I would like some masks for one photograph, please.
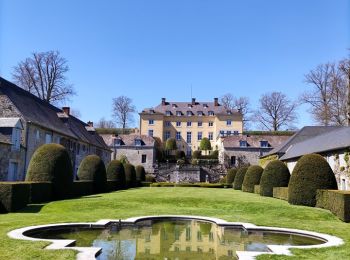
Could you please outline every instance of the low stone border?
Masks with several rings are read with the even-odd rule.
[[[94,227],[98,227],[102,228],[111,223],[135,224],[137,222],[143,220],[153,219],[176,218],[189,220],[190,219],[201,220],[211,222],[219,226],[237,226],[245,228],[248,231],[273,231],[291,233],[291,234],[309,236],[326,242],[318,245],[300,246],[291,246],[269,245],[267,246],[272,252],[260,252],[238,251],[235,253],[240,260],[248,260],[255,259],[256,256],[264,254],[269,254],[292,255],[290,249],[295,248],[304,249],[321,248],[335,246],[339,246],[344,244],[343,240],[337,237],[325,234],[309,231],[294,229],[270,227],[258,226],[250,223],[234,222],[228,222],[222,219],[199,216],[177,215],[160,215],[158,216],[146,216],[129,218],[124,220],[106,219],[100,220],[94,223],[67,223],[32,226],[22,228],[11,231],[7,234],[10,238],[34,241],[46,241],[52,243],[44,249],[63,249],[76,250],[80,253],[77,254],[77,260],[82,260],[95,259],[95,256],[103,249],[95,247],[67,247],[73,244],[76,240],[61,240],[47,239],[33,238],[25,235],[26,232],[44,228],[57,227],[87,226]]]

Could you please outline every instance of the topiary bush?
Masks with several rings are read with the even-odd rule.
[[[227,172],[226,179],[226,183],[228,184],[232,184],[234,181],[237,171],[238,170],[231,168],[233,169],[229,169]]]
[[[289,182],[288,189],[288,201],[290,204],[310,206],[314,207],[316,204],[316,193],[317,189],[337,189],[337,185],[336,181],[335,176],[331,168],[325,159],[321,155],[315,154],[309,154],[301,157],[298,161],[294,169]]]
[[[166,140],[165,149],[168,150],[177,150],[177,146],[175,138],[169,138]]]
[[[272,197],[273,195],[273,188],[276,187],[287,187],[289,182],[290,177],[290,173],[288,168],[283,162],[278,160],[274,160],[274,161],[269,162],[265,168],[261,177],[260,184],[260,194],[261,196],[265,196]]]
[[[146,174],[145,179],[146,182],[155,182],[156,180],[154,176],[155,175],[150,174]]]
[[[175,158],[176,160],[185,159],[186,156],[184,151],[178,150],[177,150],[175,154]]]
[[[195,159],[200,159],[201,157],[201,151],[199,150],[197,150],[193,152],[192,158]]]
[[[263,168],[257,165],[254,165],[249,167],[245,175],[244,180],[242,186],[242,191],[247,192],[254,193],[254,187],[255,185],[259,185],[262,173],[263,173]]]
[[[126,187],[128,188],[135,187],[136,185],[136,171],[134,165],[128,163],[124,165],[125,175],[126,183]]]
[[[249,167],[242,167],[238,169],[234,180],[233,187],[236,190],[241,190],[242,188],[242,184],[244,180],[244,177],[248,168]]]
[[[136,169],[136,180],[139,185],[140,183],[145,181],[145,177],[146,173],[144,167],[141,165],[137,165],[135,171]]]
[[[219,181],[219,183],[224,184],[228,183],[227,182],[227,176],[222,177]]]
[[[81,162],[78,169],[78,176],[79,180],[93,181],[94,185],[94,192],[98,193],[103,192],[105,192],[107,187],[107,181],[106,170],[105,165],[103,161],[99,156],[95,155],[87,155]]]
[[[125,180],[125,175],[124,166],[122,162],[118,160],[113,160],[108,164],[107,169],[107,180],[112,180],[117,181],[118,185],[118,188],[125,188],[126,183]]]
[[[52,191],[53,199],[62,199],[69,198],[72,192],[73,180],[73,170],[70,157],[68,151],[61,145],[52,143],[50,144],[45,144],[39,147],[34,153],[30,161],[27,172],[26,177],[26,181],[35,182],[52,182]]]

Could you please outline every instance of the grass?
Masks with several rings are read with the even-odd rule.
[[[258,225],[284,227],[302,229],[325,233],[337,236],[345,240],[345,246],[307,250],[293,250],[294,256],[290,257],[284,256],[261,256],[257,259],[350,259],[350,238],[349,225],[340,221],[328,211],[322,209],[290,205],[285,201],[229,189],[218,189],[173,187],[171,188],[142,188],[95,195],[70,200],[58,201],[40,205],[31,205],[19,212],[0,215],[0,259],[74,259],[76,253],[72,250],[42,250],[48,244],[44,242],[34,242],[10,239],[7,234],[10,230],[31,225],[67,222],[77,222],[96,221],[100,219],[123,219],[136,216],[166,214],[183,214],[216,217],[229,221],[240,222],[248,222]]]

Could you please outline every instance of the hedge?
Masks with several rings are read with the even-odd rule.
[[[85,196],[90,195],[94,193],[94,186],[93,181],[89,180],[80,180],[78,181],[74,181],[73,184],[73,195],[76,197]]]
[[[290,173],[288,168],[283,162],[278,160],[274,160],[274,161],[269,162],[265,168],[262,174],[260,182],[260,194],[261,196],[265,196],[272,197],[273,195],[273,187],[287,187],[289,182],[290,177]]]
[[[215,183],[175,183],[163,182],[159,182],[157,183],[153,183],[149,186],[152,187],[191,187],[210,188],[227,188],[231,187],[232,189],[232,185],[223,184]]]
[[[154,175],[150,174],[146,174],[145,179],[146,182],[152,182],[150,183],[155,182],[155,178]]]
[[[261,185],[254,185],[254,193],[256,194],[260,194],[261,190]]]
[[[81,162],[79,166],[77,175],[78,175],[79,180],[89,180],[93,181],[94,185],[94,192],[96,193],[105,192],[107,187],[107,184],[106,169],[103,161],[99,156],[95,155],[87,155]]]
[[[259,166],[255,165],[249,167],[245,175],[244,180],[242,186],[242,190],[243,192],[247,192],[254,193],[254,185],[259,185],[261,177],[263,170],[263,168]]]
[[[288,193],[288,201],[290,204],[310,206],[316,206],[316,193],[317,189],[337,189],[337,185],[336,181],[335,176],[331,168],[325,159],[321,155],[315,154],[309,154],[301,157],[298,161],[293,171],[292,175],[290,179]]]
[[[177,150],[175,154],[175,159],[177,160],[181,159],[185,159],[186,157],[185,152],[181,150]]]
[[[52,190],[52,183],[50,182],[26,182],[29,184],[30,188],[30,193],[29,202],[32,203],[40,203],[44,202],[51,201],[53,197]]]
[[[273,190],[273,197],[279,199],[285,200],[288,201],[288,187],[274,187]]]
[[[226,183],[228,184],[232,184],[234,181],[237,171],[237,169],[229,169],[227,172],[226,179]]]
[[[242,189],[242,185],[244,180],[244,177],[248,168],[249,167],[242,167],[238,169],[234,180],[233,187],[236,190],[240,190]]]
[[[28,183],[24,182],[0,182],[0,212],[3,213],[16,211],[25,207],[26,207],[29,202],[30,194],[30,186]]]
[[[26,176],[26,181],[35,182],[52,182],[53,188],[53,199],[62,199],[69,198],[71,194],[73,182],[73,171],[70,157],[68,151],[61,145],[51,143],[53,144],[45,144],[39,147],[34,153],[31,159],[29,164],[28,169]]]
[[[143,181],[145,182],[142,182],[140,183],[141,187],[150,187],[153,182]]]
[[[327,209],[329,210],[340,219],[345,222],[350,222],[350,191],[334,190],[319,190],[321,189],[317,190],[316,201],[316,207]]]
[[[137,165],[135,169],[136,171],[136,180],[138,184],[139,184],[144,181],[145,181],[145,177],[146,173],[144,167],[142,165],[138,165],[138,167]]]
[[[119,189],[119,186],[118,181],[114,180],[107,180],[106,187],[107,192],[110,192],[115,191]]]
[[[121,189],[125,188],[126,183],[125,180],[125,173],[124,166],[121,161],[117,160],[112,160],[108,165],[106,170],[107,180],[114,180],[118,182],[118,188],[122,188]]]
[[[128,188],[137,186],[136,185],[136,173],[135,168],[132,164],[126,163],[124,166],[126,182],[126,187]]]

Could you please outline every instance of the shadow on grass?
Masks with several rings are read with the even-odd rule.
[[[29,204],[28,206],[20,210],[16,211],[16,213],[36,213],[40,212],[43,206],[45,206],[45,204]]]

